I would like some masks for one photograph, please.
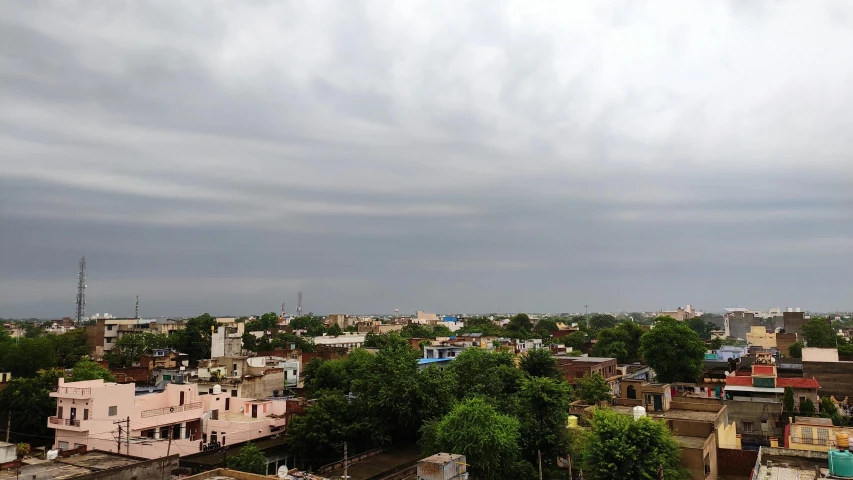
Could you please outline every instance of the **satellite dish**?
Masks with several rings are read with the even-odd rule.
[[[278,468],[277,473],[277,475],[279,479],[286,480],[293,478],[287,474],[289,470],[286,465],[282,465]]]

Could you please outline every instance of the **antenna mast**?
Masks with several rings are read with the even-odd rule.
[[[82,324],[83,319],[85,315],[85,310],[86,302],[85,298],[86,280],[86,276],[85,272],[86,266],[86,261],[85,256],[82,256],[79,265],[78,282],[76,304],[76,321],[78,325]]]
[[[299,317],[303,316],[303,308],[302,303],[303,295],[301,291],[299,291],[298,293],[298,297],[297,314],[296,312],[297,317]]]
[[[285,303],[286,302],[282,301],[281,306],[281,317],[284,318],[285,316]]]
[[[139,316],[139,297],[137,294],[136,298],[135,313],[135,318],[137,319],[141,318]]]

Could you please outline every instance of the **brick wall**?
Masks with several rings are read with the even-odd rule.
[[[758,457],[758,450],[741,450],[720,448],[717,452],[718,473],[719,477],[728,480],[750,480],[752,471]]]

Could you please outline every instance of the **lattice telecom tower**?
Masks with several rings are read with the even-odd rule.
[[[86,298],[85,300],[86,278],[85,270],[86,268],[86,260],[84,255],[79,262],[78,282],[76,304],[76,320],[79,326],[82,322],[85,314]]]
[[[302,303],[303,295],[301,291],[299,291],[298,294],[298,300],[296,316],[300,318],[303,314],[303,307]]]
[[[286,314],[285,313],[285,303],[286,302],[282,301],[281,306],[281,317],[284,318]]]
[[[141,318],[139,316],[139,297],[137,294],[136,298],[135,311],[135,318],[137,319]]]

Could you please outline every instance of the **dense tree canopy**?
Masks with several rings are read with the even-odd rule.
[[[557,379],[562,379],[562,374],[550,350],[546,348],[539,348],[530,350],[522,356],[519,362],[519,368],[530,376],[539,377],[547,377]]]
[[[694,382],[701,374],[703,370],[706,346],[696,333],[682,322],[675,321],[669,317],[665,317],[655,323],[654,328],[641,337],[640,342],[642,356],[649,366],[654,369],[659,381],[664,382]]]
[[[472,477],[487,480],[527,478],[518,476],[520,455],[519,448],[519,421],[511,416],[499,413],[490,403],[479,397],[473,397],[459,404],[447,415],[439,421],[427,423],[424,427],[424,448],[427,452],[434,453],[441,451],[465,454]],[[532,467],[528,463],[526,467],[532,471]]]
[[[519,313],[512,317],[506,327],[506,331],[514,336],[523,337],[529,335],[532,331],[533,328],[532,323],[528,315],[523,313]]]
[[[686,325],[697,333],[701,339],[706,340],[711,340],[711,332],[717,328],[713,323],[708,322],[702,317],[695,317],[686,320],[685,323]]]
[[[612,328],[606,328],[598,332],[596,344],[591,353],[597,356],[616,358],[619,363],[632,363],[640,360],[640,353],[639,351],[640,339],[647,330],[631,322],[623,322]]]
[[[248,332],[263,331],[274,329],[278,328],[279,317],[273,311],[260,316],[253,320],[246,323],[244,331]]]
[[[564,455],[568,446],[567,425],[569,405],[573,397],[572,389],[565,381],[548,377],[530,377],[523,379],[518,394],[518,406],[516,417],[519,421],[520,445],[523,458],[533,465],[538,462],[537,453],[541,451],[545,469],[556,468],[555,457]]]
[[[149,332],[142,333],[127,333],[118,338],[109,352],[105,353],[104,358],[109,361],[110,365],[114,367],[129,367],[139,360],[140,355],[147,353],[156,348],[171,348],[173,343],[173,338],[167,335]]]
[[[198,317],[192,318],[186,321],[184,328],[174,332],[171,337],[173,343],[173,347],[179,351],[187,354],[191,363],[194,363],[201,359],[210,358],[211,340],[213,329],[218,325],[214,317],[207,313]]]
[[[596,372],[591,375],[586,375],[575,380],[576,395],[588,405],[594,405],[602,401],[612,399],[612,393],[611,388],[607,381],[600,373]]]
[[[584,475],[591,480],[610,479],[656,480],[662,478],[669,480],[690,479],[690,473],[681,467],[681,455],[679,445],[663,422],[644,417],[636,421],[629,415],[618,414],[608,409],[596,409],[592,418],[592,427],[587,437],[583,451]],[[659,473],[659,466],[664,472]]]
[[[595,330],[600,330],[608,328],[612,328],[616,326],[618,322],[614,316],[609,314],[602,314],[598,313],[591,316],[589,319],[588,323],[590,327]]]
[[[227,461],[227,465],[229,469],[261,475],[267,474],[267,463],[266,458],[261,450],[250,442],[240,448],[238,454],[228,457]]]
[[[821,317],[815,317],[803,324],[802,328],[803,336],[805,340],[805,344],[809,347],[828,348],[835,348],[838,342],[838,338],[836,333],[825,318]]]

